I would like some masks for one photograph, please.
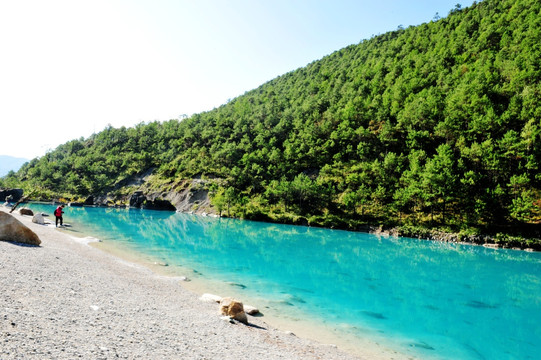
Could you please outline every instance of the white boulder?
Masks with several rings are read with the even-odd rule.
[[[33,215],[32,222],[35,223],[42,225],[45,225],[45,220],[42,214],[41,213],[37,213]]]
[[[259,309],[250,305],[244,305],[244,311],[249,315],[256,315],[260,313]]]

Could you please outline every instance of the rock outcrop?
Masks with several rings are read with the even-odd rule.
[[[4,241],[27,244],[36,246],[40,245],[41,241],[37,235],[31,230],[11,215],[4,212],[0,211],[0,241]]]
[[[142,208],[165,210],[175,210],[179,212],[203,213],[214,214],[215,212],[210,202],[209,191],[205,188],[207,180],[193,179],[172,190],[157,192],[152,192],[146,193],[146,205]]]
[[[223,298],[220,302],[220,310],[222,315],[228,316],[233,319],[248,325],[248,321],[246,313],[245,314],[243,303],[231,298]]]
[[[143,193],[143,191],[135,191],[130,198],[129,202],[129,206],[135,208],[142,208],[143,205],[146,201],[146,197]]]
[[[157,210],[176,211],[176,208],[169,201],[156,198],[156,199],[152,200],[148,200],[144,203],[143,207],[144,209]]]
[[[7,200],[5,199],[10,196],[12,197],[8,200],[11,202],[15,202],[19,201],[22,197],[24,192],[22,189],[0,189],[0,201],[2,202]]]
[[[202,179],[198,177],[176,183],[171,182],[157,186],[152,179],[155,168],[150,168],[145,171],[124,179],[101,193],[94,194],[85,200],[84,205],[89,205],[113,207],[122,207],[127,205],[132,208],[175,211],[182,212],[216,214],[216,211],[211,204],[208,188],[209,184],[216,184],[220,183],[221,179]],[[129,192],[132,195],[124,195]]]
[[[94,200],[94,205],[108,207],[113,207],[115,204],[113,200],[107,195],[109,194],[98,194],[93,196]]]
[[[208,180],[199,179],[195,178],[185,182],[180,189],[162,194],[162,198],[169,200],[177,209],[177,211],[182,212],[204,213],[212,214],[216,213],[215,209],[211,206],[209,192],[207,188],[212,181]]]
[[[135,208],[140,208],[152,210],[159,210],[176,211],[176,207],[172,205],[170,201],[161,199],[157,197],[157,194],[153,194],[148,197],[144,195],[143,191],[136,191],[131,195],[129,202],[129,206]]]

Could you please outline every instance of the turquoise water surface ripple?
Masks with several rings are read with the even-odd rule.
[[[192,269],[200,276],[233,284],[237,292],[256,299],[267,299],[265,304],[285,308],[284,312],[308,314],[317,320],[343,329],[364,338],[369,337],[401,352],[429,359],[538,359],[541,351],[541,254],[509,250],[497,250],[480,247],[403,238],[387,238],[363,233],[207,217],[177,213],[139,210],[92,208],[65,208],[65,220],[73,225],[70,231],[78,231],[144,254],[167,264]],[[30,208],[52,214],[54,205],[32,204]]]

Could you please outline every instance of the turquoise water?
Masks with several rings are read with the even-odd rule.
[[[400,352],[430,359],[538,359],[541,351],[541,254],[417,240],[388,238],[362,233],[206,217],[184,214],[154,211],[93,208],[66,208],[64,218],[76,230],[145,254],[172,267],[179,266],[194,270],[193,275],[230,283],[242,298],[259,299],[265,306],[282,308],[285,314],[308,314],[317,320],[363,338],[369,337]],[[52,214],[55,206],[32,204],[31,208]]]

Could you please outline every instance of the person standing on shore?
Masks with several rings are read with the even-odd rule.
[[[64,205],[60,205],[59,208],[58,206],[54,212],[54,214],[56,219],[55,224],[56,222],[56,227],[58,227],[58,223],[60,222],[60,226],[63,226],[63,219],[62,214],[65,212],[63,211]]]

